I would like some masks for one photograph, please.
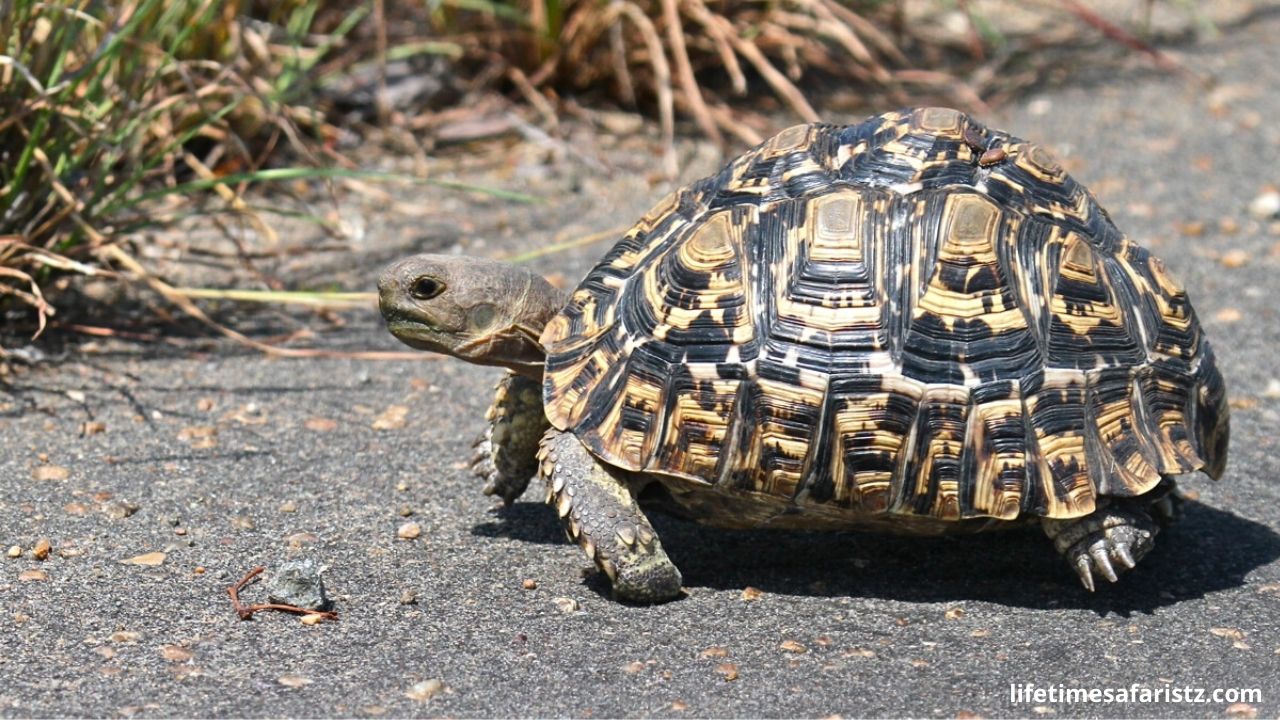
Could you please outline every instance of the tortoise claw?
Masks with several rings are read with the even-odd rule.
[[[1105,577],[1112,583],[1116,582],[1118,579],[1117,573],[1111,563],[1108,553],[1106,539],[1095,542],[1089,549],[1089,554],[1092,559],[1094,567]]]
[[[1095,592],[1095,586],[1091,568],[1091,564],[1088,556],[1081,556],[1076,559],[1075,569],[1080,579],[1083,586],[1090,592]]]
[[[1060,552],[1076,572],[1085,588],[1092,592],[1096,586],[1095,576],[1105,578],[1112,583],[1117,582],[1120,574],[1134,568],[1137,562],[1150,551],[1159,527],[1142,507],[1122,506],[1118,503],[1077,519],[1045,521],[1044,528]]]
[[[1124,543],[1117,543],[1112,549],[1112,553],[1115,558],[1120,564],[1124,565],[1126,569],[1134,569],[1136,562],[1130,552],[1128,545]]]

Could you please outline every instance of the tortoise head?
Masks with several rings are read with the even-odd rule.
[[[384,269],[378,281],[381,312],[391,333],[410,347],[453,356],[476,364],[501,366],[540,380],[546,352],[537,339],[546,324],[564,305],[564,295],[540,276],[516,266],[482,258],[426,254],[403,259]]]

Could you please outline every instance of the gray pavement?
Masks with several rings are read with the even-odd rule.
[[[0,552],[18,544],[22,558],[0,557],[0,716],[910,716],[1043,716],[1276,717],[1280,710],[1280,491],[1276,431],[1280,418],[1279,227],[1250,217],[1247,203],[1280,180],[1280,18],[1266,16],[1186,55],[1220,79],[1211,92],[1138,67],[1031,96],[991,118],[992,124],[1053,146],[1074,174],[1094,190],[1122,229],[1160,254],[1190,291],[1228,379],[1234,406],[1231,464],[1221,483],[1195,478],[1184,485],[1200,497],[1134,574],[1090,597],[1037,533],[921,541],[877,536],[720,532],[660,517],[655,523],[686,580],[688,598],[655,608],[616,604],[533,490],[511,509],[496,509],[463,466],[497,373],[443,361],[272,360],[222,343],[171,346],[101,342],[62,361],[20,373],[0,391]],[[377,268],[398,254],[455,247],[490,254],[535,247],[633,219],[666,191],[646,181],[655,157],[646,139],[598,148],[616,170],[611,177],[570,161],[542,163],[542,150],[485,151],[465,177],[536,191],[552,199],[532,209],[420,190],[388,204],[353,200],[347,211],[368,229],[357,253],[291,266],[295,276],[370,290]],[[265,613],[243,622],[231,610],[225,587],[257,564],[272,568],[297,555],[321,562],[341,620],[307,627],[292,615]],[[1260,703],[1011,704],[1010,683],[1108,688],[1260,688]],[[344,329],[316,341],[349,349],[398,349],[372,312],[352,312]],[[601,249],[597,246],[538,260],[539,269],[578,278]],[[689,145],[690,174],[712,168],[705,148]],[[30,549],[43,537],[53,544],[48,560],[35,560]],[[157,551],[165,554],[158,566],[120,562]],[[406,521],[422,529],[416,540],[396,537]],[[248,600],[266,600],[260,584],[244,591]]]

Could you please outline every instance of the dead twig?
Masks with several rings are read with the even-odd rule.
[[[1123,28],[1111,22],[1076,0],[1061,0],[1064,5],[1083,22],[1099,31],[1106,37],[1130,49],[1147,55],[1160,69],[1177,74],[1199,82],[1204,82],[1204,78],[1145,41],[1139,38]]]
[[[684,29],[681,23],[677,0],[662,0],[663,16],[681,90],[695,118],[704,134],[719,147],[723,148],[724,141],[703,97],[701,90],[694,76],[687,49],[684,40]]]
[[[239,598],[239,592],[251,581],[266,569],[261,565],[251,570],[237,582],[227,589],[234,609],[241,620],[250,620],[255,613],[265,610],[275,610],[304,615],[315,615],[334,621],[338,620],[338,612],[330,611],[320,611],[286,604],[266,603],[247,605],[241,602]]]
[[[678,172],[678,164],[674,147],[674,103],[671,85],[671,73],[660,38],[652,22],[642,9],[629,0],[613,0],[606,10],[601,22],[607,26],[624,16],[634,25],[645,42],[655,77],[663,146],[663,169],[668,178],[675,178]]]

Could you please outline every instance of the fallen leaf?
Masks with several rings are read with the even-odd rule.
[[[304,425],[307,429],[318,432],[330,432],[337,429],[338,424],[335,420],[319,417],[314,417],[305,421]]]
[[[232,421],[242,425],[261,425],[266,424],[268,420],[266,414],[259,407],[256,403],[250,403],[223,414],[221,418],[224,421]]]
[[[404,428],[407,423],[406,419],[409,408],[403,405],[392,405],[376,418],[372,424],[373,429],[380,430],[392,430]]]
[[[804,645],[794,640],[786,640],[779,644],[779,649],[787,652],[799,654],[806,653],[807,649]]]
[[[203,425],[185,427],[179,431],[178,436],[180,440],[190,441],[194,439],[217,436],[218,431],[215,426]]]
[[[120,561],[123,563],[142,566],[153,567],[161,565],[166,560],[166,554],[163,552],[150,552]]]
[[[701,652],[701,657],[706,658],[718,658],[725,657],[729,654],[726,648],[718,646],[711,646]]]
[[[1257,718],[1258,712],[1256,707],[1247,703],[1237,702],[1229,705],[1225,710],[1225,716],[1235,718]]]
[[[70,470],[62,466],[52,465],[41,465],[34,468],[32,472],[33,479],[39,481],[60,481],[68,479],[70,475]]]
[[[1234,640],[1243,640],[1245,633],[1238,628],[1222,627],[1214,627],[1209,630],[1210,633],[1218,637],[1228,638]]]
[[[172,662],[186,662],[192,659],[193,653],[190,649],[177,645],[164,645],[159,648],[160,653],[165,660]]]
[[[1251,258],[1247,252],[1241,249],[1232,249],[1223,254],[1218,261],[1225,267],[1232,269],[1243,267],[1249,263]]]
[[[1181,234],[1188,236],[1200,236],[1204,234],[1205,228],[1205,223],[1200,221],[1190,221],[1178,223],[1178,229]]]
[[[1242,313],[1238,308],[1228,307],[1220,310],[1214,314],[1215,320],[1222,323],[1232,323],[1239,322],[1243,317]]]
[[[277,682],[282,685],[295,689],[304,687],[313,683],[314,681],[304,676],[296,674],[285,674],[277,677]]]

